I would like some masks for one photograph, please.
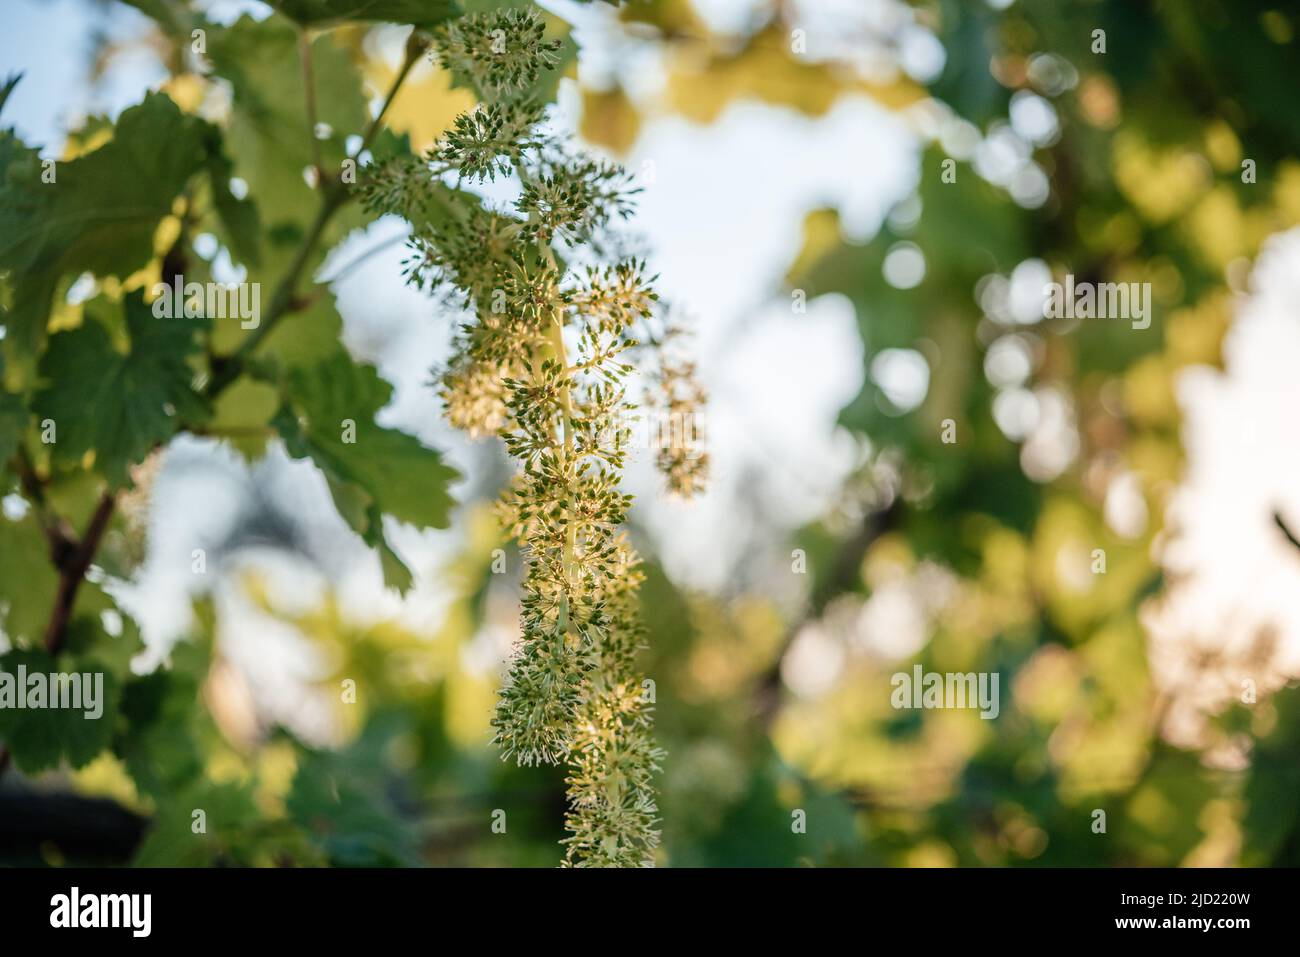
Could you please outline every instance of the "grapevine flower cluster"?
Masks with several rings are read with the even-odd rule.
[[[532,10],[462,16],[434,35],[435,56],[481,100],[473,111],[459,118],[425,157],[393,160],[375,167],[361,191],[372,212],[402,215],[412,224],[407,280],[422,288],[448,288],[467,315],[439,387],[450,423],[474,436],[497,435],[521,468],[500,502],[504,520],[525,558],[520,638],[492,722],[502,755],[523,765],[562,764],[568,767],[567,864],[578,866],[652,865],[659,835],[653,778],[665,756],[652,736],[653,694],[635,666],[645,633],[637,613],[640,561],[621,528],[632,499],[618,487],[634,435],[633,373],[644,371],[648,403],[673,415],[694,416],[704,399],[690,363],[668,356],[667,343],[675,338],[641,259],[611,259],[600,236],[631,213],[632,190],[625,172],[609,163],[579,154],[544,129],[542,112],[529,96],[533,83],[555,63],[555,43],[545,39],[545,21]],[[693,429],[689,446],[658,449],[657,460],[672,490],[687,496],[702,488],[709,464]],[[521,188],[513,205],[495,209],[467,186],[503,175],[516,176]]]

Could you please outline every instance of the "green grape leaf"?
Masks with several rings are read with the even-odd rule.
[[[365,529],[362,535],[368,545],[375,549],[380,559],[383,578],[386,586],[404,594],[409,590],[413,583],[412,573],[388,542],[384,534],[382,524],[382,514],[378,508],[372,506],[367,512]]]
[[[284,403],[274,421],[291,455],[310,459],[324,472],[340,514],[370,545],[379,548],[388,584],[401,588],[409,583],[409,572],[395,566],[400,561],[383,540],[381,514],[423,528],[446,528],[453,502],[447,488],[458,474],[442,462],[439,453],[422,445],[414,436],[376,424],[373,417],[388,403],[393,389],[372,366],[356,363],[340,349],[328,359],[309,367],[289,367],[284,378]]]
[[[216,141],[213,146],[207,169],[213,205],[221,225],[222,237],[234,254],[237,260],[249,266],[255,267],[261,264],[261,222],[256,203],[249,197],[237,198],[231,188],[233,165]]]
[[[373,163],[378,164],[391,159],[407,157],[415,155],[411,145],[409,132],[404,131],[400,135],[396,133],[389,127],[385,125],[377,133],[370,144],[369,149]]]
[[[338,21],[382,21],[430,27],[459,14],[460,10],[454,0],[270,0],[271,5],[302,25],[318,26]]]
[[[28,774],[56,766],[65,761],[74,768],[84,767],[109,745],[116,722],[121,685],[113,671],[92,658],[61,655],[56,658],[37,650],[14,650],[0,657],[0,734],[18,767]]]
[[[125,720],[125,729],[113,742],[114,752],[123,762],[140,792],[158,798],[170,795],[198,777],[202,771],[202,759],[193,727],[201,683],[198,677],[173,670],[160,668],[149,674],[134,678],[125,685],[120,710]]]
[[[30,231],[37,220],[43,215],[51,197],[41,191],[41,163],[38,151],[27,147],[9,130],[0,130],[0,278],[12,273],[12,289],[6,299],[16,306],[3,312],[3,323],[5,331],[4,354],[8,360],[1,383],[16,386],[23,386],[34,354],[40,346],[44,329],[44,313],[54,289],[57,278],[32,272],[37,251],[30,242]]]
[[[302,309],[283,316],[258,347],[258,359],[271,359],[286,366],[310,366],[330,358],[337,351],[343,325],[333,297],[325,287],[318,286],[312,291],[316,294],[309,305]]]
[[[267,442],[271,435],[270,421],[279,406],[279,394],[273,385],[242,375],[220,394],[214,402],[212,419],[209,426],[213,434],[220,436],[250,461],[258,460],[265,453]]]
[[[251,852],[260,818],[251,787],[244,784],[215,784],[205,780],[198,780],[162,804],[132,863],[138,867],[186,867],[253,863]],[[196,829],[196,812],[202,811],[203,829]]]
[[[59,584],[58,572],[45,559],[48,547],[34,512],[30,510],[21,519],[0,518],[0,627],[13,645],[20,649],[38,647],[44,636]],[[136,623],[121,612],[114,600],[97,584],[83,580],[77,592],[72,614],[63,637],[63,653],[78,658],[92,658],[120,680],[130,674],[130,660],[144,648]],[[118,622],[111,635],[106,633],[105,618],[111,616]]]
[[[40,417],[55,422],[56,438],[52,453],[55,462],[77,464],[86,452],[95,452],[95,468],[115,489],[129,485],[129,465],[142,461],[154,446],[169,439],[183,422],[191,425],[204,421],[208,412],[205,402],[193,387],[194,372],[187,359],[198,351],[195,332],[208,327],[208,319],[157,318],[138,292],[119,304],[100,298],[87,304],[82,326],[53,336],[39,367],[45,384],[35,397],[34,408]],[[127,344],[120,348],[112,332],[124,329]]]
[[[285,403],[275,421],[295,457],[310,458],[334,481],[358,486],[383,513],[418,527],[447,528],[452,500],[446,488],[458,474],[442,462],[439,453],[423,446],[414,436],[376,424],[373,417],[390,401],[392,388],[371,365],[356,363],[341,349],[329,359],[307,368],[290,368],[286,373]]]
[[[1300,783],[1300,766],[1295,759],[1300,743],[1300,686],[1279,690],[1270,701],[1278,716],[1272,731],[1258,739],[1243,793],[1245,810],[1242,821],[1243,846],[1240,864],[1244,866],[1294,866],[1300,862]],[[1291,859],[1278,859],[1279,852],[1287,842],[1289,836],[1291,840]]]
[[[146,265],[153,256],[154,231],[194,173],[207,163],[215,129],[200,118],[183,113],[164,93],[149,93],[141,104],[123,111],[109,143],[77,159],[43,168],[35,151],[26,149],[10,132],[0,132],[0,272],[9,272],[13,282],[13,306],[6,319],[5,349],[11,362],[7,377],[24,377],[44,342],[50,303],[61,276],[86,272],[124,277]]]
[[[190,42],[191,29],[195,24],[195,17],[186,8],[185,0],[120,0],[124,3],[137,9],[155,21],[166,34],[179,38],[183,37],[186,43]]]
[[[68,520],[74,528],[85,528],[98,506],[107,487],[100,476],[84,470],[68,471],[53,470],[43,488],[47,503],[56,514]],[[40,450],[48,454],[50,446],[41,445]],[[48,467],[48,459],[44,464]]]
[[[78,590],[74,610],[65,632],[61,652],[76,657],[94,658],[122,683],[132,676],[130,663],[145,647],[136,622],[124,613],[110,595],[94,582],[83,580]],[[115,623],[110,633],[107,623],[109,616]]]
[[[313,165],[317,151],[327,172],[338,176],[345,158],[347,137],[360,134],[369,118],[361,80],[347,50],[327,35],[315,38],[311,52],[319,137],[314,140],[304,118],[305,96],[300,58],[298,29],[288,20],[275,16],[259,23],[245,16],[226,29],[210,31],[208,53],[218,73],[232,84],[232,106],[224,141],[234,159],[232,172],[247,184],[267,232],[261,265],[263,275],[278,277],[294,254],[319,205],[318,193],[305,180],[305,171]],[[351,226],[346,216],[336,216],[318,243],[318,256],[323,255]]]

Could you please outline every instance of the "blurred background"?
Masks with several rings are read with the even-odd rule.
[[[664,866],[1300,865],[1300,375],[1300,112],[1295,111],[1300,15],[1291,3],[1017,0],[631,0],[619,8],[546,0],[577,40],[554,119],[629,167],[643,191],[629,231],[660,274],[659,291],[693,322],[692,348],[711,396],[705,424],[714,470],[708,494],[687,504],[664,498],[648,451],[630,468],[631,530],[648,566],[643,598],[660,741],[670,754],[660,780]],[[464,475],[450,531],[387,530],[417,580],[405,600],[384,589],[378,560],[335,514],[323,476],[278,448],[182,438],[149,463],[131,512],[136,567],[110,583],[146,640],[135,671],[166,661],[190,683],[144,755],[102,756],[86,768],[14,782],[0,852],[8,863],[554,865],[560,857],[563,772],[507,766],[489,743],[494,694],[517,629],[518,562],[491,509],[511,467],[498,442],[471,442],[445,425],[429,379],[447,353],[455,318],[401,281],[404,223],[383,219],[347,237],[317,274],[335,293],[347,346],[397,387],[384,419],[443,451]],[[63,157],[91,116],[116,114],[154,87],[197,103],[201,77],[172,70],[154,23],[131,5],[93,0],[10,0],[0,47],[2,72],[24,72],[4,115],[45,157]],[[927,671],[997,673],[1002,705],[996,721],[971,710],[894,710],[890,677],[920,664]],[[1065,278],[1151,284],[1152,322],[1043,319],[1043,287]],[[428,63],[418,67],[388,117],[419,148],[430,144],[471,99]],[[338,39],[376,97],[398,68],[407,30],[380,25],[340,29]],[[271,12],[257,1],[200,3],[218,23]],[[142,795],[124,765],[133,759],[158,769],[159,787]],[[202,805],[222,825],[195,839],[189,810]],[[191,574],[193,549],[204,549],[209,575]]]

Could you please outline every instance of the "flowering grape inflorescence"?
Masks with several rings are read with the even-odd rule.
[[[529,96],[541,73],[554,67],[557,47],[536,11],[510,11],[462,16],[434,34],[436,57],[481,100],[474,110],[458,118],[427,157],[390,160],[374,168],[362,191],[372,211],[402,215],[412,224],[407,279],[422,288],[449,287],[471,318],[460,327],[454,356],[439,382],[448,420],[473,435],[498,434],[522,468],[500,503],[507,525],[526,556],[521,635],[492,723],[502,754],[524,764],[568,764],[567,864],[591,866],[648,866],[659,840],[653,777],[664,756],[652,738],[652,696],[635,667],[644,634],[637,611],[640,563],[621,528],[632,498],[618,490],[632,435],[629,375],[649,365],[651,402],[674,417],[693,416],[703,398],[690,363],[662,355],[673,337],[641,260],[607,260],[600,235],[631,212],[629,179],[617,166],[579,154],[541,127],[543,112]],[[692,428],[689,445],[660,447],[656,458],[674,491],[688,496],[702,486],[708,464]],[[495,209],[464,185],[513,173],[522,185],[513,207]]]

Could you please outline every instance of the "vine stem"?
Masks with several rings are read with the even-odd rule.
[[[51,657],[57,656],[62,649],[76,596],[109,524],[116,505],[116,495],[107,490],[101,498],[80,541],[67,551],[59,568],[60,575],[55,602],[44,636],[44,648]],[[4,775],[11,762],[11,754],[8,746],[0,747],[0,778]]]
[[[563,383],[560,387],[559,394],[562,414],[561,429],[562,435],[561,464],[567,479],[575,478],[576,456],[572,420],[571,378],[572,370],[568,362],[563,335],[563,322],[560,310],[555,310],[555,319],[550,330],[550,341],[562,369]],[[573,581],[573,567],[576,561],[576,528],[572,511],[572,488],[569,492],[570,507],[566,509],[566,541],[563,560],[566,579],[572,587]]]
[[[576,476],[576,447],[573,422],[572,385],[574,370],[570,364],[564,339],[564,311],[558,308],[553,310],[553,322],[549,330],[550,341],[562,370],[562,384],[559,390],[563,438],[561,449],[562,468],[570,484],[567,496],[568,506],[565,511],[566,535],[563,557],[565,576],[571,591],[574,586],[574,572],[576,568],[576,525],[574,509]],[[606,782],[607,797],[613,806],[621,806],[624,781],[616,771]],[[607,677],[603,668],[597,668],[592,678],[598,688],[604,689]],[[556,258],[550,244],[546,243],[543,250],[552,269],[557,267]],[[608,835],[603,842],[607,850],[612,851],[617,843],[616,836]],[[609,745],[617,751],[618,741],[610,741]],[[563,611],[567,611],[568,595],[563,600],[567,603]],[[597,646],[597,655],[604,651]]]
[[[51,563],[58,567],[62,566],[75,547],[75,533],[66,520],[56,514],[49,506],[39,477],[26,449],[20,446],[13,462],[23,493],[32,504],[36,516],[47,538]]]
[[[316,136],[317,114],[311,51],[311,39],[307,28],[301,26],[298,31],[298,44],[304,90],[304,95],[308,134],[310,140],[314,167],[318,184],[323,183],[324,169],[319,141]]]
[[[573,585],[573,568],[576,558],[576,530],[572,508],[572,478],[576,477],[574,470],[575,446],[572,421],[573,417],[571,390],[572,368],[569,363],[563,336],[564,321],[562,308],[551,308],[552,322],[547,335],[549,343],[562,370],[562,384],[559,391],[562,416],[561,427],[561,444],[559,451],[561,466],[570,487],[567,491],[570,504],[565,510],[566,539],[562,555],[562,563],[566,582],[571,589]],[[539,245],[551,269],[558,271],[557,259],[549,242],[543,240]],[[562,612],[567,621],[567,595],[562,599],[565,603]]]
[[[60,571],[60,580],[55,603],[45,634],[45,649],[52,656],[57,655],[62,648],[77,592],[93,560],[111,519],[116,505],[116,493],[106,490],[102,495],[85,533],[64,567]]]
[[[226,359],[221,370],[214,374],[207,391],[209,398],[215,398],[237,378],[249,356],[255,351],[285,316],[300,307],[296,291],[302,275],[331,219],[352,197],[341,181],[332,179],[327,183],[322,175],[322,198],[317,214],[274,293],[265,318],[243,341],[233,355]],[[379,111],[370,122],[356,151],[348,158],[355,161],[369,148],[380,128],[382,121],[411,70],[427,48],[427,42],[414,31],[407,43],[403,63],[389,88]]]

